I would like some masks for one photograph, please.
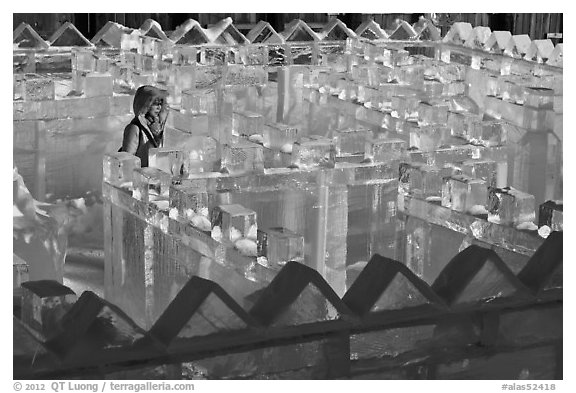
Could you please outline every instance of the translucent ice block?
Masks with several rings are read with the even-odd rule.
[[[174,216],[175,212],[180,217],[190,220],[194,226],[206,231],[211,229],[210,220],[212,210],[214,206],[215,194],[208,192],[207,179],[196,179],[194,180],[185,180],[180,184],[174,184],[170,186],[169,193],[169,198],[170,214]],[[194,216],[202,216],[195,219]],[[172,209],[176,209],[174,213]]]
[[[422,151],[432,151],[448,144],[450,135],[451,135],[450,129],[442,124],[435,124],[412,128],[410,132],[410,147],[415,147]]]
[[[442,180],[439,168],[421,163],[414,162],[412,163],[401,163],[399,170],[399,192],[405,195],[409,194],[423,199],[440,200],[442,193]]]
[[[527,106],[544,109],[553,109],[554,105],[554,90],[552,89],[540,87],[527,87],[526,92],[524,105]]]
[[[189,166],[187,153],[182,150],[168,147],[160,147],[158,148],[151,148],[149,151],[149,166],[152,167],[157,168],[173,176],[184,176],[189,173],[188,166]]]
[[[266,230],[266,239],[264,247],[265,253],[269,264],[273,267],[279,268],[290,261],[294,261],[303,262],[304,258],[304,237],[285,228],[278,227],[280,228],[271,228]]]
[[[479,121],[479,117],[476,115],[464,112],[465,113],[448,112],[447,125],[450,130],[452,135],[463,138],[468,140],[470,139],[470,135],[475,123]]]
[[[419,103],[418,110],[419,124],[423,125],[446,124],[448,116],[448,105],[432,105],[425,102]]]
[[[72,47],[71,50],[71,57],[72,69],[74,70],[90,72],[95,70],[96,66],[96,57],[93,50],[85,48],[79,47]]]
[[[233,117],[237,134],[243,136],[249,136],[255,134],[262,135],[264,126],[264,118],[261,114],[254,112],[250,111],[234,112]]]
[[[223,82],[225,86],[250,86],[265,85],[268,80],[268,72],[261,66],[229,65],[226,69],[225,76]]]
[[[488,189],[485,181],[480,179],[474,178],[464,175],[453,175],[443,179],[442,198],[442,206],[447,207],[460,212],[471,212],[480,211],[484,212],[488,197]]]
[[[303,169],[308,169],[316,167],[334,167],[335,163],[335,148],[334,141],[329,138],[312,136],[308,137],[304,137],[293,144],[292,159],[292,163],[293,165]]]
[[[83,91],[86,97],[112,96],[114,80],[111,74],[105,73],[89,73],[85,75],[83,83]]]
[[[237,240],[244,239],[256,240],[257,236],[257,223],[256,212],[237,204],[230,205],[220,205],[216,207],[212,213],[212,237],[219,241],[235,243]]]
[[[29,268],[28,263],[21,258],[17,255],[13,253],[13,284],[14,296],[21,296],[21,290],[20,285],[24,282],[29,281]]]
[[[489,187],[505,187],[507,182],[507,162],[499,162],[489,159],[474,159],[470,160],[464,161],[461,166],[463,173],[466,175],[486,181]]]
[[[538,226],[540,227],[544,225],[548,226],[552,231],[563,231],[563,201],[548,201],[540,205],[539,209],[539,213]]]
[[[262,172],[264,168],[263,159],[263,148],[261,145],[244,140],[241,140],[235,143],[222,145],[222,171],[232,174],[241,174],[258,172]]]
[[[210,111],[215,111],[214,105],[215,107],[216,101],[215,103],[216,96],[213,90],[183,90],[182,95],[181,107],[185,110],[190,112],[195,115],[202,114],[206,114]]]
[[[172,179],[171,175],[157,168],[148,167],[146,168],[138,168],[134,170],[133,177],[133,195],[135,198],[147,203],[156,200],[162,199],[167,200],[169,195],[169,189]]]
[[[412,96],[393,96],[391,99],[392,116],[402,119],[406,119],[415,117],[418,113],[418,109],[420,100],[416,97]]]
[[[117,187],[126,187],[131,188],[133,184],[133,170],[140,167],[140,159],[134,155],[126,152],[117,152],[115,153],[109,153],[104,155],[103,162],[103,181]]]
[[[55,86],[53,78],[26,77],[25,82],[24,92],[25,96],[25,100],[30,101],[41,101],[54,100],[55,96]]]
[[[397,160],[405,156],[406,148],[406,143],[403,139],[385,138],[371,138],[366,141],[365,152],[365,158],[369,159],[373,162],[388,162],[393,160]]]
[[[486,146],[498,146],[503,145],[506,141],[506,129],[504,123],[498,120],[487,120],[489,121],[474,122],[470,135],[470,140],[474,143]]]
[[[372,131],[365,128],[356,128],[352,129],[337,130],[333,131],[333,137],[335,142],[336,156],[343,156],[364,153],[367,140],[372,138]]]
[[[516,226],[523,223],[527,223],[535,221],[535,199],[533,195],[525,193],[510,187],[504,188],[490,188],[489,193],[488,212],[488,221],[504,225],[512,225]]]
[[[271,149],[280,150],[287,152],[291,152],[293,143],[298,139],[298,128],[294,126],[280,123],[270,123],[265,125],[264,130],[264,146],[265,146]]]

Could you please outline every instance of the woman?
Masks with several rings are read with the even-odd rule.
[[[140,158],[142,167],[148,167],[148,152],[151,147],[155,148],[163,146],[163,135],[165,123],[168,115],[168,107],[166,102],[167,92],[152,86],[147,85],[139,87],[136,92],[133,103],[133,107],[135,118],[124,128],[122,148],[119,150],[133,154]]]

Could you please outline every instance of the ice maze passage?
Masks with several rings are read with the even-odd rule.
[[[337,303],[362,283],[373,287],[364,270],[376,254],[402,264],[385,288],[392,296],[373,300],[372,311],[434,301],[439,294],[451,306],[479,298],[508,296],[518,291],[517,276],[541,259],[546,241],[563,230],[562,109],[562,48],[517,37],[456,23],[443,39],[433,24],[421,19],[414,27],[401,20],[389,34],[371,20],[355,32],[334,20],[318,33],[298,19],[281,32],[262,22],[244,37],[228,18],[207,30],[191,19],[167,36],[153,20],[134,30],[110,22],[88,43],[72,25],[60,30],[46,43],[27,25],[14,31],[14,163],[35,199],[76,198],[93,193],[102,211],[101,246],[105,252],[105,298],[137,327],[158,332],[167,323],[165,315],[191,284],[207,290],[200,314],[213,316],[218,326],[251,327],[251,318],[270,318],[282,325],[338,319],[344,310]],[[134,90],[147,83],[169,91],[170,110],[162,147],[149,150],[149,167],[142,168],[139,158],[118,151],[124,126],[131,120]],[[296,265],[313,270],[334,294],[330,305],[318,300],[319,292],[328,293],[324,284],[299,288],[286,315],[269,316],[275,303],[266,304],[262,296],[274,296],[272,289],[286,282],[286,267]],[[384,334],[357,333],[350,356],[393,338]],[[459,270],[458,263],[470,248],[481,254],[473,268]],[[95,224],[78,229],[74,240],[83,246],[91,236],[81,236],[99,227]],[[184,334],[195,335],[207,321],[183,322]],[[443,288],[456,274],[466,276],[467,288]],[[328,343],[306,346],[294,345],[294,350],[316,353]],[[15,257],[15,287],[25,280],[20,264]],[[208,295],[207,280],[218,285],[218,296]],[[413,333],[416,340],[431,332],[420,326]],[[457,373],[446,364],[445,375]],[[415,286],[425,294],[410,293]]]

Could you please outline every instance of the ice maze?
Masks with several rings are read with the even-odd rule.
[[[412,379],[483,378],[514,379],[527,373],[535,379],[556,379],[561,371],[556,348],[562,341],[562,46],[456,22],[443,38],[435,26],[423,19],[412,26],[401,20],[388,31],[370,20],[353,31],[336,18],[318,32],[296,19],[280,33],[261,21],[245,37],[228,17],[207,30],[191,19],[168,34],[152,19],[134,30],[109,21],[90,42],[68,23],[45,41],[25,23],[14,30],[14,164],[34,198],[32,206],[48,206],[55,200],[92,195],[98,216],[90,226],[75,225],[69,233],[74,244],[104,248],[104,298],[87,291],[73,299],[66,286],[48,280],[62,281],[62,241],[47,256],[55,266],[47,277],[26,277],[44,261],[14,254],[14,284],[23,300],[18,332],[40,341],[44,351],[36,371],[18,370],[23,375],[50,377],[73,375],[83,352],[96,351],[94,359],[80,361],[92,377],[188,377],[199,374],[216,378],[373,378]],[[124,127],[130,120],[134,90],[147,83],[168,91],[170,109],[163,146],[150,151],[148,168],[129,153],[118,153]],[[501,342],[517,346],[512,355],[480,351],[463,355],[480,365],[522,359],[534,351],[534,363],[553,359],[545,369],[527,363],[511,374],[476,374],[465,366],[458,366],[459,352],[477,341],[487,348]],[[561,322],[533,348],[510,327],[524,316],[537,338],[548,320]],[[65,335],[73,327],[97,335],[96,320],[107,319],[119,334],[100,342]],[[455,350],[449,357],[405,367],[400,365],[440,345]],[[28,301],[47,311],[51,323],[26,320]],[[120,361],[142,361],[141,374],[124,371]],[[111,366],[104,371],[90,368],[97,358]],[[48,365],[55,355],[58,366]],[[30,213],[31,225],[39,220]]]

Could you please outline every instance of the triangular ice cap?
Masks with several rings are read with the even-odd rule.
[[[494,251],[473,244],[455,256],[444,268],[432,285],[432,289],[451,307],[469,303],[491,301],[497,298],[503,298],[515,295],[527,295],[528,291]]]
[[[418,35],[412,26],[407,22],[402,20],[398,22],[398,27],[390,34],[389,39],[392,40],[414,40]]]
[[[336,18],[334,18],[328,22],[326,26],[318,33],[319,38],[323,41],[344,41],[349,38],[357,38],[356,33],[347,27],[343,22]]]
[[[508,44],[512,37],[512,34],[508,31],[494,31],[488,40],[485,45],[486,50],[496,53],[502,53]]]
[[[49,44],[44,40],[39,35],[28,23],[23,22],[13,31],[13,45],[15,49],[22,48],[26,48],[45,49],[49,47]]]
[[[131,33],[135,30],[114,22],[108,21],[97,33],[92,39],[91,42],[93,44],[100,47],[104,47],[121,48],[121,43],[122,35]]]
[[[473,29],[471,24],[467,22],[455,22],[452,26],[442,41],[446,43],[451,43],[455,44],[460,45],[464,44],[472,32]]]
[[[229,17],[222,20],[215,25],[206,30],[205,30],[207,35],[212,43],[227,45],[248,44],[249,42],[247,38],[235,27],[230,17]]]
[[[90,291],[85,291],[61,320],[62,332],[47,342],[45,346],[62,358],[68,356],[72,353],[77,356],[90,356],[96,351],[132,346],[137,341],[145,337],[147,333],[141,328],[127,315],[121,309],[96,295]]]
[[[563,232],[554,231],[550,234],[543,243],[536,251],[522,270],[518,274],[518,279],[527,287],[535,293],[539,293],[546,289],[547,285],[552,281],[556,281],[556,287],[558,283],[557,277],[553,274],[556,272],[562,273],[563,257]]]
[[[201,26],[195,19],[189,19],[179,26],[177,28],[171,35],[169,39],[178,45],[199,45],[206,44],[211,42],[206,34],[205,30]]]
[[[168,41],[169,39],[165,33],[162,29],[160,24],[156,21],[152,19],[146,19],[139,29],[142,36],[144,36],[158,39],[162,41]]]
[[[469,36],[466,40],[464,46],[476,49],[484,50],[488,41],[491,37],[492,33],[489,27],[479,26],[475,26]]]
[[[446,308],[443,302],[424,281],[419,278],[405,265],[397,261],[378,255],[374,255],[344,296],[343,301],[355,314],[362,316],[370,312],[390,311],[423,306],[431,306],[442,309]]]
[[[527,34],[523,34],[519,35],[513,35],[506,45],[504,49],[504,54],[511,56],[520,58],[525,55],[529,48],[532,42],[530,38]]]
[[[285,29],[281,34],[284,38],[286,42],[298,42],[319,41],[318,35],[303,21],[299,19],[295,19],[287,25]]]
[[[379,39],[387,39],[389,38],[388,34],[383,30],[379,24],[371,19],[364,22],[357,28],[355,32],[358,37],[360,37],[372,40]]]
[[[265,326],[292,326],[318,322],[335,319],[341,316],[351,315],[350,311],[329,285],[317,271],[297,262],[291,261],[286,264],[267,287],[263,290],[249,313],[260,323]]]
[[[432,22],[432,21],[422,16],[420,16],[419,20],[415,23],[414,23],[413,27],[417,34],[416,39],[423,41],[437,41],[441,39],[441,34],[440,30]]]
[[[525,58],[529,60],[544,60],[544,61],[548,59],[552,53],[554,49],[554,45],[550,39],[545,39],[541,40],[536,40],[532,41],[531,45],[526,53]]]
[[[285,42],[284,38],[267,22],[263,21],[259,21],[256,26],[249,31],[246,37],[250,42],[254,44],[259,43],[282,44]]]
[[[179,292],[149,331],[150,335],[167,347],[177,338],[190,338],[245,329],[255,325],[253,319],[215,282],[194,276],[187,283]]]
[[[48,41],[52,47],[71,47],[76,46],[80,47],[93,46],[93,45],[88,39],[83,36],[73,24],[69,22],[65,22],[56,32],[54,32]]]
[[[563,65],[563,45],[564,44],[560,43],[555,46],[555,47],[547,61],[547,64],[555,66],[562,67]]]

